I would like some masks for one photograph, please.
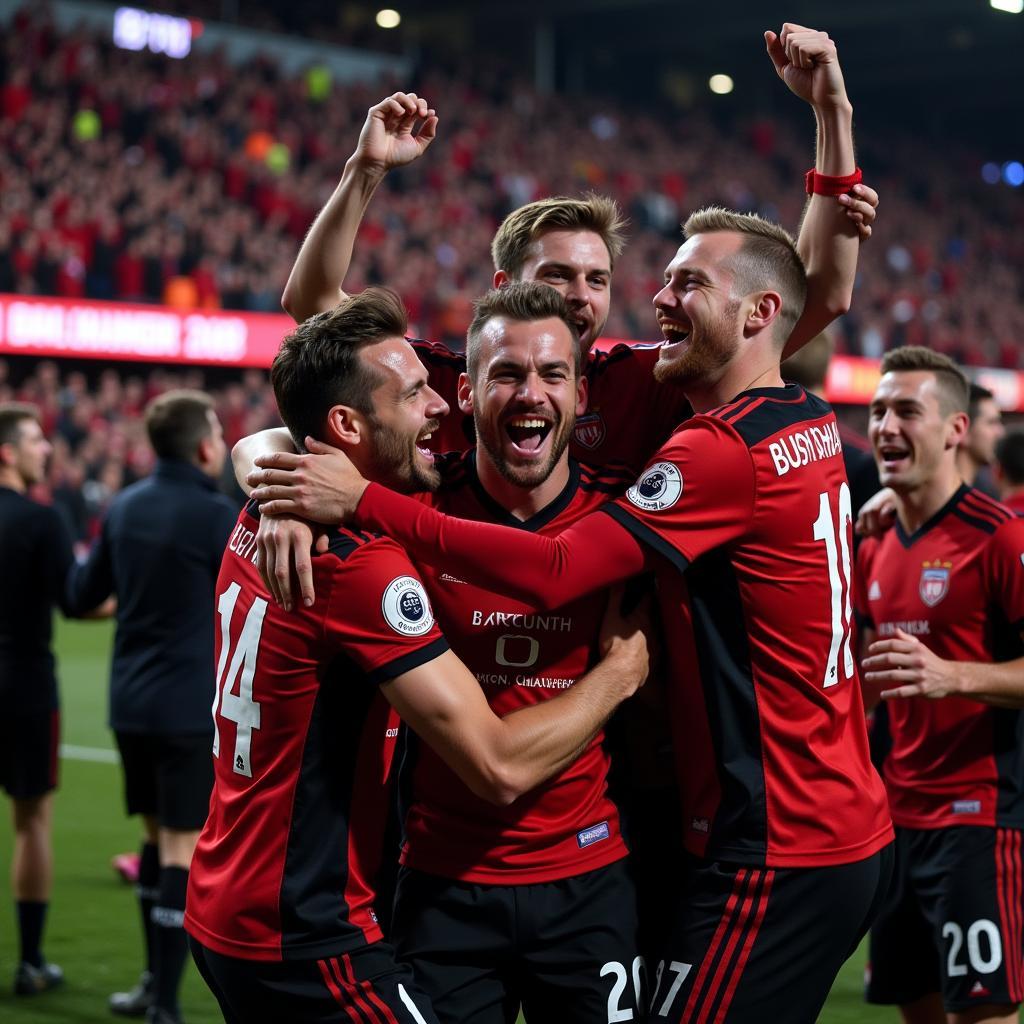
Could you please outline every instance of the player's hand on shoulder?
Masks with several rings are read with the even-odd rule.
[[[397,92],[369,108],[353,158],[364,167],[382,172],[413,162],[426,150],[435,137],[438,120],[436,113],[423,98],[414,93]]]
[[[327,533],[320,527],[290,515],[278,516],[262,515],[257,533],[257,567],[263,581],[275,602],[286,610],[291,611],[297,598],[307,607],[313,606],[315,595],[312,570],[312,553],[315,548],[320,554],[327,549]]]
[[[769,30],[764,33],[767,50],[778,75],[792,92],[816,108],[821,109],[849,106],[849,102],[835,44],[825,32],[792,23],[784,23],[779,34]]]
[[[931,699],[940,699],[958,692],[959,682],[956,663],[941,659],[916,637],[897,629],[893,637],[873,642],[862,664],[865,683],[889,688],[880,690],[882,699],[894,699],[921,696]]]
[[[601,654],[606,661],[613,659],[622,666],[621,681],[624,687],[623,700],[633,695],[646,682],[651,664],[656,654],[656,632],[653,607],[649,591],[638,598],[626,584],[611,588],[601,628],[599,641]]]
[[[876,219],[879,200],[878,192],[866,185],[861,183],[854,186],[851,190],[853,194],[843,194],[837,197],[839,203],[845,207],[847,215],[856,225],[862,242],[867,241],[871,236],[874,223]]]
[[[895,496],[891,489],[883,488],[864,503],[858,514],[855,526],[855,531],[859,536],[879,538],[894,525],[896,517],[896,507]]]
[[[350,521],[368,483],[342,451],[307,436],[305,440],[307,454],[277,452],[256,458],[257,468],[247,475],[247,483],[254,488],[251,495],[261,506],[261,513],[272,516],[293,515],[314,522],[331,525]]]

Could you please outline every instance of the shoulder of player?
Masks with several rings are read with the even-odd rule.
[[[626,342],[616,342],[606,348],[591,349],[587,356],[585,369],[588,377],[602,374],[611,367],[633,367],[643,370],[645,375],[650,374],[651,369],[658,358],[661,343],[645,344],[630,344]]]
[[[954,515],[962,522],[988,535],[992,535],[1020,537],[1024,535],[1024,522],[1010,509],[975,487],[968,487],[964,492],[960,500],[953,509]]]
[[[405,339],[411,344],[420,359],[434,367],[446,366],[461,372],[465,369],[465,353],[454,351],[442,343],[412,338]]]
[[[712,421],[721,425],[743,440],[748,447],[753,447],[762,441],[784,431],[798,431],[825,419],[835,421],[831,405],[797,385],[788,385],[784,388],[760,388],[745,392],[732,401],[693,417],[684,425],[684,429],[695,421]],[[833,428],[838,445],[838,426]]]
[[[625,463],[613,461],[600,465],[593,464],[579,461],[579,487],[581,491],[605,495],[618,495],[636,480],[636,472]]]

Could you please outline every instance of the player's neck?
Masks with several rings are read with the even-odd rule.
[[[781,376],[779,363],[776,358],[769,366],[752,366],[742,362],[729,366],[720,378],[706,387],[687,386],[684,393],[696,413],[702,413],[719,407],[732,401],[742,393],[755,388],[768,387],[783,387],[784,383]]]
[[[966,450],[958,449],[956,459],[957,469],[963,481],[969,485],[973,485],[977,477],[980,468],[971,455]]]
[[[567,453],[562,456],[546,480],[532,488],[517,486],[504,478],[482,448],[477,448],[477,474],[484,490],[493,500],[517,519],[525,521],[541,511],[561,494],[568,482],[569,476],[569,462]]]
[[[12,468],[6,467],[0,467],[0,487],[5,487],[23,494],[28,490],[24,480],[18,472]]]
[[[955,464],[951,464],[923,485],[905,493],[896,495],[897,512],[904,531],[909,535],[914,534],[947,504],[960,487],[963,481]]]

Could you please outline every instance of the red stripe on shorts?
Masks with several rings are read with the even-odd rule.
[[[320,959],[317,963],[325,983],[334,999],[346,1012],[354,1024],[366,1024],[344,998],[341,990],[327,962]]]
[[[380,1012],[386,1024],[400,1024],[390,1009],[380,998],[369,981],[362,980],[357,982],[365,995],[369,1000]],[[342,959],[351,979],[356,982],[354,969],[349,954],[343,954]]]
[[[756,899],[756,909],[753,921],[745,936],[738,961],[732,971],[731,976],[720,1006],[715,1017],[716,1024],[723,1021],[731,1003],[739,981],[748,961],[751,950],[765,916],[775,872],[770,870],[764,874],[763,883],[760,894]]]
[[[700,992],[703,986],[706,976],[716,955],[724,935],[728,928],[730,919],[736,907],[739,897],[739,893],[743,886],[748,873],[746,869],[740,869],[737,873],[732,891],[727,901],[725,910],[720,920],[706,954],[701,964],[683,1012],[682,1021],[690,1020],[698,1002]]]

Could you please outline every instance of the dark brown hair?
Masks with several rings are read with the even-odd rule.
[[[271,380],[281,417],[300,448],[307,434],[321,440],[327,412],[336,405],[346,405],[367,414],[372,412],[372,393],[380,382],[378,374],[358,357],[361,348],[391,338],[403,338],[407,331],[407,314],[398,296],[390,288],[368,288],[331,310],[311,316],[284,339],[271,367]]]
[[[561,320],[570,332],[573,345],[573,359],[576,378],[580,375],[582,356],[577,328],[571,317],[571,312],[563,296],[554,289],[544,283],[516,281],[504,287],[489,291],[474,302],[474,317],[468,329],[466,349],[467,370],[471,380],[475,380],[479,362],[481,333],[486,323],[497,316],[520,322],[531,322],[552,318]]]
[[[212,399],[201,391],[186,389],[177,389],[168,391],[156,397],[147,405],[144,415],[145,424],[151,445],[159,458],[183,461],[195,461],[199,442],[213,435],[208,413],[215,408]]]

